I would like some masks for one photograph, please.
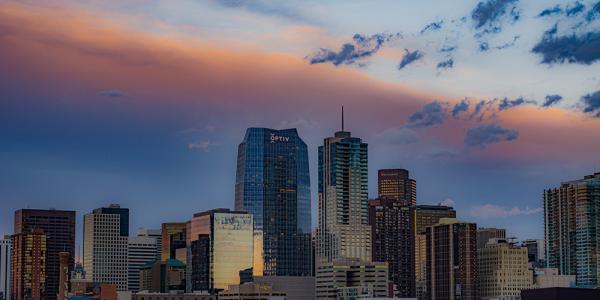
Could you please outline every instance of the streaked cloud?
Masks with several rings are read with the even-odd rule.
[[[553,94],[555,95],[547,95],[543,104],[541,105],[544,107],[549,107],[554,105],[561,101],[563,98],[563,97],[557,94]]]
[[[464,141],[467,147],[477,147],[483,150],[488,145],[505,141],[511,141],[516,140],[519,136],[518,131],[504,128],[497,124],[482,124],[467,130]]]
[[[404,145],[414,143],[418,141],[417,133],[413,130],[405,127],[399,127],[395,128],[391,128],[387,129],[380,133],[376,135],[376,139],[385,143],[392,144]]]
[[[398,64],[398,69],[401,70],[410,64],[411,64],[423,58],[424,54],[424,53],[418,50],[411,51],[407,49],[405,49],[405,54],[402,59],[399,65]]]
[[[446,60],[438,63],[436,67],[438,69],[450,69],[454,67],[454,60],[451,58],[450,58]]]
[[[385,43],[401,37],[400,33],[392,34],[388,34],[380,33],[369,36],[365,36],[360,34],[356,34],[352,37],[353,41],[342,45],[341,49],[337,51],[325,48],[321,48],[318,52],[306,57],[310,64],[331,63],[336,66],[343,64],[350,65],[360,60],[373,55],[379,51]]]
[[[188,144],[188,149],[193,150],[198,150],[206,152],[210,152],[210,150],[214,147],[218,145],[218,143],[211,142],[210,140],[198,140],[200,141],[193,142]]]
[[[117,98],[126,96],[126,93],[120,90],[116,89],[112,89],[108,90],[104,90],[98,93],[101,96],[113,98]]]
[[[540,207],[532,208],[529,207],[521,208],[517,206],[510,208],[505,207],[492,204],[487,204],[479,206],[475,206],[471,208],[469,213],[471,217],[480,219],[497,218],[502,218],[520,216],[525,216],[542,213],[544,208]]]

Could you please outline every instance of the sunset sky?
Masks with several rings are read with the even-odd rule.
[[[477,222],[479,226],[507,227],[509,235],[520,238],[543,238],[542,190],[600,171],[600,1],[528,1],[506,0],[464,1],[284,1],[252,0],[0,1],[0,173],[0,234],[11,233],[14,209],[29,208],[77,209],[79,219],[94,208],[114,203],[130,208],[132,228],[159,228],[161,222],[189,220],[194,212],[220,207],[233,207],[236,153],[247,127],[297,128],[309,148],[313,204],[313,227],[316,223],[317,147],[340,128],[340,107],[345,107],[346,129],[369,143],[369,193],[375,198],[378,168],[407,168],[418,183],[418,204],[454,204],[460,219]]]

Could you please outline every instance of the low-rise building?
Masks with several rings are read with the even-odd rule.
[[[219,299],[222,300],[286,300],[286,294],[287,293],[275,290],[271,285],[263,283],[251,282],[238,285],[230,285],[226,290],[219,292]]]
[[[274,290],[286,293],[287,300],[294,300],[315,299],[315,277],[293,276],[258,276],[254,278],[254,282],[271,285]]]
[[[576,275],[560,275],[558,269],[554,268],[539,268],[534,270],[534,287],[538,289],[546,288],[561,287],[567,288],[570,287],[574,287],[576,282]]]
[[[131,300],[216,300],[217,296],[204,293],[179,293],[181,294],[173,293],[162,293],[142,292],[138,292],[138,293],[131,295]]]
[[[315,287],[316,299],[345,299],[357,297],[391,297],[392,290],[389,283],[388,276],[388,267],[387,263],[381,262],[366,262],[355,259],[342,259],[327,263],[320,263],[316,268]]]
[[[569,288],[545,288],[543,289],[537,289],[523,290],[521,294],[521,300],[571,300],[575,299],[584,300],[600,299],[600,289]]]

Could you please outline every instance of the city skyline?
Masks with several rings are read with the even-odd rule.
[[[77,224],[83,224],[83,214],[115,202],[131,209],[130,229],[157,228],[162,223],[186,220],[190,213],[218,207],[233,208],[237,147],[247,127],[296,128],[307,145],[311,183],[312,229],[317,225],[318,147],[326,136],[339,129],[339,108],[346,107],[346,129],[369,144],[368,198],[377,198],[377,169],[406,168],[417,181],[418,204],[452,204],[461,219],[481,226],[506,228],[509,235],[524,239],[543,239],[542,192],[562,182],[599,172],[600,91],[598,52],[555,54],[550,36],[562,41],[565,36],[598,36],[599,20],[593,9],[598,1],[582,1],[581,11],[571,11],[573,2],[531,3],[504,1],[501,7],[490,6],[493,18],[478,13],[480,0],[439,4],[384,1],[376,8],[360,3],[289,3],[200,1],[171,5],[164,1],[125,4],[66,1],[6,1],[0,4],[0,71],[0,162],[4,167],[0,173],[0,233],[12,233],[12,212],[25,207],[77,210]],[[576,49],[591,45],[587,39],[564,40]],[[81,226],[77,226],[77,243],[82,242]]]

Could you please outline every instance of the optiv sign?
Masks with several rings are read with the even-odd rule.
[[[270,135],[270,139],[271,143],[282,142],[289,142],[290,137],[280,136],[276,135],[272,133]]]

